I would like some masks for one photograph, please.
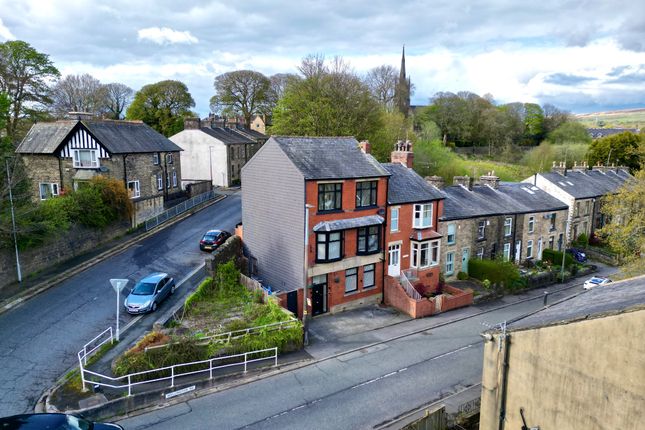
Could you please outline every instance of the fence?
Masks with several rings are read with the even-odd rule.
[[[114,342],[113,333],[112,327],[109,327],[87,343],[84,346],[82,350],[78,352],[79,363],[82,361],[84,365],[87,365],[87,358],[91,356],[95,352],[102,346],[108,342],[112,343]],[[101,338],[105,338],[100,343]]]
[[[153,228],[180,214],[181,214],[194,207],[204,202],[214,199],[217,194],[213,191],[209,191],[209,192],[201,194],[185,201],[158,215],[145,221],[145,229],[148,231]]]

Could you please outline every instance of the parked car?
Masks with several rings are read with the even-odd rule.
[[[567,249],[567,253],[570,253],[576,261],[580,263],[584,263],[587,262],[587,258],[585,253],[581,250],[574,248],[569,248],[571,249]]]
[[[213,229],[206,232],[200,241],[200,249],[203,251],[212,251],[216,249],[226,241],[232,235],[226,231],[222,230]]]
[[[612,282],[611,279],[604,277],[599,277],[595,276],[584,282],[583,289],[588,290],[597,286],[601,285],[605,285]]]
[[[92,422],[78,416],[74,415],[58,413],[38,413],[34,414],[28,414],[16,415],[3,418],[0,418],[0,430],[41,430],[45,429],[50,430],[123,430],[122,426],[110,423],[106,423]]]
[[[174,279],[165,273],[153,273],[138,281],[127,297],[124,303],[127,312],[131,314],[137,314],[155,311],[160,303],[170,295],[174,293],[176,287]]]

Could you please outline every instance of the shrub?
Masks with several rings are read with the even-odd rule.
[[[507,289],[512,289],[515,281],[521,278],[520,277],[519,271],[515,265],[509,261],[495,260],[475,259],[469,261],[469,272],[472,277],[482,280],[488,280],[495,285],[501,285]]]
[[[561,267],[563,256],[562,252],[554,250],[548,249],[544,249],[542,256],[543,261],[547,261],[554,266],[558,266]],[[574,259],[570,254],[566,254],[565,259],[565,268],[567,268],[574,263]]]
[[[460,271],[459,273],[458,271],[457,278],[459,280],[466,280],[470,277],[469,276],[466,272]]]
[[[587,235],[583,233],[578,236],[575,242],[575,244],[577,247],[586,248],[589,244],[589,239]]]

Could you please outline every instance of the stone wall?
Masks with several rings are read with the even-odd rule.
[[[212,253],[210,258],[206,256],[206,268],[207,276],[214,277],[218,265],[226,263],[232,259],[235,259],[237,265],[241,270],[245,269],[241,263],[241,248],[242,243],[240,238],[236,236],[232,236],[223,244]]]

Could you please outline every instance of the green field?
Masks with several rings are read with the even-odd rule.
[[[629,110],[625,110],[601,112],[586,114],[576,114],[575,118],[589,128],[632,128],[645,129],[645,109],[631,109]]]

